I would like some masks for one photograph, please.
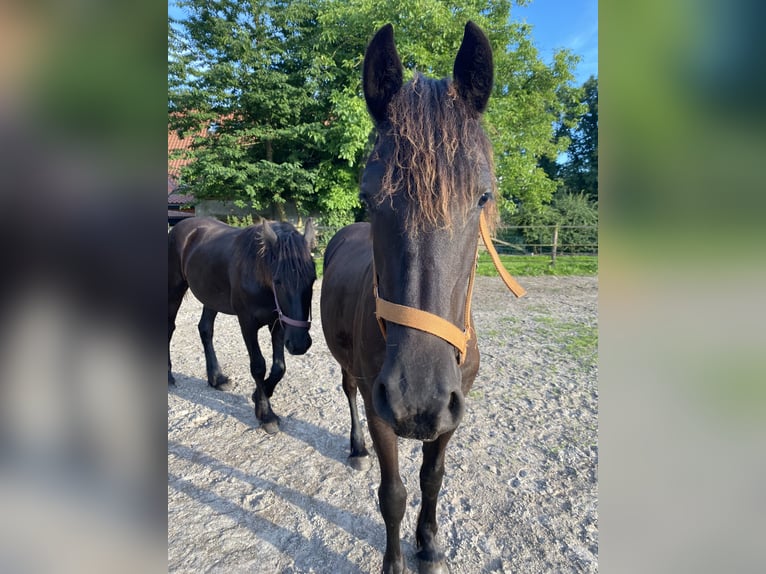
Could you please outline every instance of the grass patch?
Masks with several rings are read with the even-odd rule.
[[[551,266],[551,260],[549,256],[513,255],[501,255],[500,259],[507,271],[513,276],[540,276],[544,275],[567,276],[594,276],[598,274],[598,256],[558,256],[555,267]],[[484,252],[480,254],[477,271],[477,275],[496,277],[498,274],[488,253]],[[318,279],[323,276],[323,259],[319,256],[315,260]]]
[[[558,256],[555,267],[551,265],[551,258],[547,256],[513,255],[501,255],[500,259],[503,265],[511,275],[524,276],[535,276],[548,275],[565,276],[569,275],[584,276],[598,275],[598,256]],[[479,258],[477,273],[482,276],[497,276],[497,272],[488,253],[482,252]]]
[[[540,326],[538,330],[541,336],[562,347],[567,354],[584,366],[594,365],[597,358],[598,334],[598,327],[575,322],[560,322],[548,316],[539,316],[534,319]]]
[[[596,327],[591,326],[579,325],[579,329],[575,331],[575,335],[567,339],[565,346],[566,349],[572,356],[581,361],[595,358],[597,354],[598,340],[598,332]]]

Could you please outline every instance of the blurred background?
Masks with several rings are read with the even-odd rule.
[[[46,0],[32,2],[1,0],[0,9],[0,509],[0,572],[148,572],[166,569],[165,400],[162,317],[165,306],[163,235],[166,231],[162,206],[152,206],[153,186],[163,185],[165,160],[162,148],[166,123],[166,12],[162,3]]]
[[[639,3],[602,0],[599,7],[601,100],[600,301],[600,563],[604,572],[761,572],[764,507],[766,372],[764,229],[766,131],[766,38],[761,31],[766,4],[750,0],[649,0]],[[0,390],[0,572],[146,572],[165,569],[164,306],[164,215],[155,186],[164,185],[167,75],[167,6],[147,1],[2,0],[0,8]]]
[[[761,485],[765,477],[766,399],[766,312],[761,301],[766,285],[763,218],[766,194],[763,160],[766,156],[766,38],[761,32],[766,5],[752,0],[655,1],[628,3],[600,1],[601,152],[599,349],[600,433],[600,567],[606,572],[762,572],[765,563],[758,542],[766,532],[762,519],[766,501]]]

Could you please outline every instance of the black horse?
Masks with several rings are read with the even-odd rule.
[[[255,415],[268,433],[277,432],[279,419],[272,410],[269,400],[285,372],[284,347],[293,355],[303,355],[311,345],[309,318],[313,284],[316,278],[315,266],[310,250],[315,234],[313,222],[309,219],[303,236],[289,223],[264,223],[240,229],[231,227],[214,219],[194,217],[180,222],[169,232],[168,345],[175,329],[175,319],[185,293],[189,288],[203,305],[203,312],[198,326],[205,354],[208,383],[216,389],[228,388],[228,378],[221,372],[212,342],[215,317],[220,312],[237,316],[250,358],[250,369],[256,385],[252,398],[255,404]],[[262,326],[268,326],[271,332],[273,359],[269,375],[266,379],[266,363],[259,347],[257,333]],[[175,384],[171,369],[170,352],[168,349],[168,383]]]
[[[391,24],[380,29],[367,47],[363,68],[363,87],[368,109],[376,126],[377,138],[362,177],[360,199],[368,209],[370,223],[358,223],[341,229],[329,243],[325,254],[321,304],[322,326],[328,346],[341,367],[343,388],[349,401],[352,422],[350,464],[358,469],[369,465],[356,407],[357,385],[363,397],[369,429],[381,466],[379,500],[387,537],[383,568],[386,574],[405,571],[400,545],[400,526],[405,510],[407,493],[399,474],[397,436],[423,440],[423,459],[420,475],[422,501],[416,531],[420,572],[447,572],[445,557],[437,541],[436,505],[444,474],[445,449],[464,412],[464,399],[479,369],[479,355],[470,309],[480,219],[492,226],[497,213],[493,196],[495,185],[491,145],[481,126],[481,116],[487,105],[493,81],[492,50],[484,33],[469,21],[454,64],[453,79],[429,80],[418,74],[404,86],[402,66],[395,47]]]

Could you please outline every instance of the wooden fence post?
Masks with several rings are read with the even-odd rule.
[[[554,228],[553,237],[552,251],[551,258],[552,256],[551,266],[555,268],[557,251],[558,238],[559,226],[557,223]]]

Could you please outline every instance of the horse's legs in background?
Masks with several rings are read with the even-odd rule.
[[[180,263],[175,261],[171,256],[169,263],[168,302],[168,385],[175,385],[175,380],[171,371],[170,344],[175,328],[175,320],[185,294],[188,288],[188,284],[183,277],[180,271]]]
[[[441,435],[436,441],[423,443],[423,460],[420,472],[420,483],[422,494],[422,502],[417,524],[416,536],[420,566],[420,573],[439,574],[448,572],[445,561],[445,557],[437,541],[437,529],[436,510],[438,497],[442,484],[444,473],[445,452],[448,443],[454,431]]]
[[[198,324],[198,328],[204,351],[206,363],[207,378],[210,386],[220,390],[224,390],[230,387],[228,378],[221,371],[213,345],[214,323],[218,312],[211,308],[204,306],[201,318]]]
[[[342,369],[342,384],[344,392],[348,400],[351,418],[350,445],[350,454],[348,458],[349,465],[356,470],[365,470],[370,467],[369,454],[365,446],[363,431],[359,419],[357,400],[357,385],[355,379],[344,369]]]
[[[269,399],[265,391],[266,363],[259,346],[257,333],[260,326],[247,317],[239,316],[240,327],[249,353],[251,374],[255,382],[255,390],[252,395],[252,399],[255,404],[255,416],[260,422],[264,430],[270,434],[278,432],[279,419],[272,410]]]
[[[386,547],[383,563],[383,574],[400,574],[404,572],[404,560],[401,552],[400,537],[400,527],[405,511],[407,493],[399,473],[397,438],[392,429],[368,407],[366,407],[368,426],[379,461],[381,473],[381,482],[378,492],[380,509],[386,528]]]
[[[269,375],[264,384],[264,391],[270,399],[277,384],[283,377],[285,373],[284,340],[285,336],[284,329],[280,321],[276,320],[271,329],[272,353],[272,364]]]

